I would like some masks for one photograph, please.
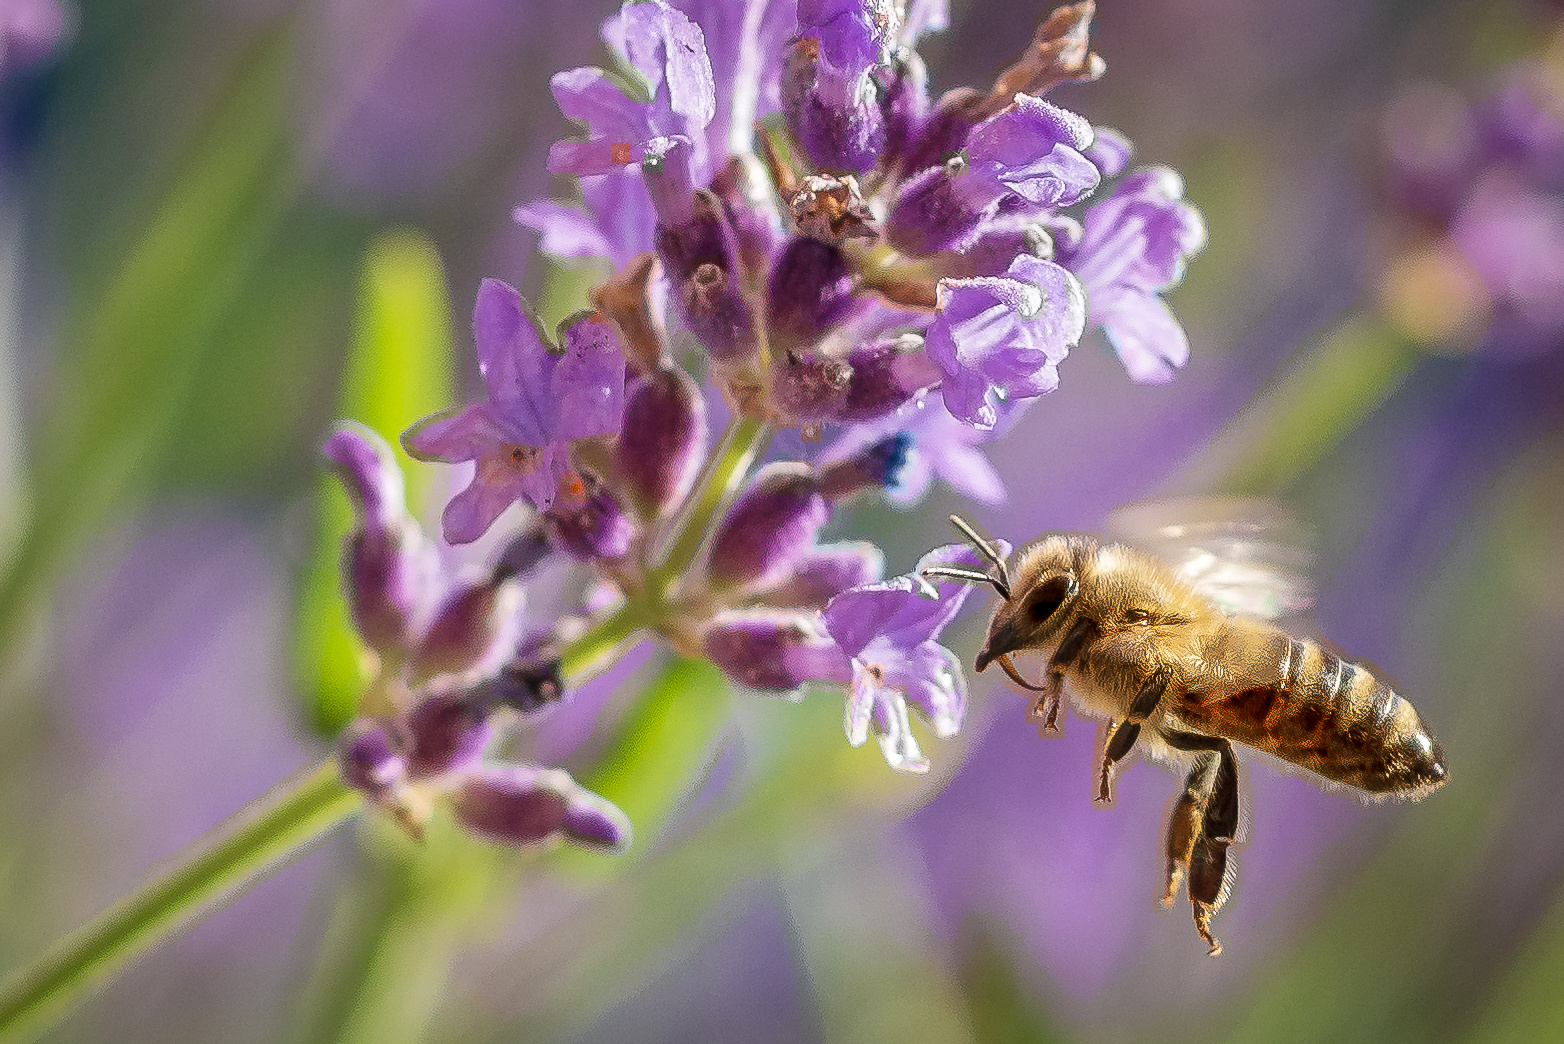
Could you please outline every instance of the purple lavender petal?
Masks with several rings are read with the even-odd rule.
[[[708,129],[708,153],[713,156],[750,150],[757,119],[777,111],[782,61],[786,42],[796,36],[796,4],[791,0],[681,0],[675,5],[702,28],[715,82],[724,86],[716,94],[716,113]]]
[[[524,305],[518,291],[498,279],[483,279],[474,304],[473,327],[479,366],[494,411],[517,436],[515,440],[539,447],[550,441],[555,424],[557,387],[551,388],[551,376],[557,364]]]
[[[966,145],[972,179],[992,179],[1029,204],[1040,207],[1062,207],[1076,203],[1095,189],[1100,179],[1097,167],[1080,152],[1093,142],[1092,128],[1082,117],[1040,99],[1018,93],[1011,107],[975,126]]]
[[[1111,128],[1103,127],[1095,127],[1093,141],[1082,153],[1097,167],[1102,179],[1115,178],[1124,171],[1133,153],[1133,145],[1123,134]]]
[[[889,684],[904,691],[908,702],[922,713],[940,738],[949,738],[957,734],[964,723],[968,702],[967,684],[960,662],[950,651],[935,643],[928,642],[908,650],[901,659],[886,665],[886,679]]]
[[[562,115],[569,119],[580,120],[589,126],[594,140],[631,144],[645,140],[647,133],[644,105],[627,98],[620,88],[607,78],[603,70],[591,66],[557,72],[550,80],[550,89]]]
[[[404,433],[402,442],[409,455],[421,461],[452,463],[475,460],[507,444],[540,446],[548,442],[541,431],[516,431],[510,423],[510,417],[487,402],[448,409],[423,420]]]
[[[973,127],[959,163],[931,167],[908,179],[886,220],[886,234],[899,249],[919,255],[945,250],[964,251],[972,246],[983,227],[1006,207],[1025,213],[1074,204],[1092,191],[1100,180],[1097,167],[1080,152],[1093,140],[1090,126],[1082,118],[1041,100],[1018,94],[1013,106]]]
[[[1182,199],[1182,180],[1171,169],[1155,167],[1139,170],[1120,180],[1107,200],[1088,209],[1079,244],[1059,243],[1059,256],[1086,288],[1090,322],[1103,326],[1134,380],[1152,383],[1165,382],[1188,357],[1185,333],[1157,295],[1177,284],[1188,261],[1205,243],[1204,220],[1196,209]]]
[[[870,73],[879,62],[886,47],[882,23],[870,5],[857,0],[802,0],[798,7],[798,40],[787,52],[781,82],[781,101],[790,130],[818,169],[864,173],[873,167],[885,139],[884,120],[871,86]]]
[[[716,111],[716,87],[702,29],[682,12],[661,0],[644,0],[624,6],[619,14],[608,19],[603,26],[604,41],[622,53],[643,76],[655,95],[665,87],[671,111],[703,129],[713,118]]]
[[[941,312],[926,333],[926,351],[945,373],[942,390],[947,407],[955,417],[980,427],[993,427],[998,415],[989,393],[997,391],[1011,399],[1035,397],[1057,386],[1056,365],[1080,339],[1085,323],[1086,303],[1076,278],[1057,264],[1024,255],[1014,262],[1006,276],[942,281],[940,287]]]
[[[524,497],[528,498],[539,511],[545,511],[552,505],[557,489],[556,467],[551,447],[545,447],[525,455],[525,460],[519,463],[507,453],[490,454],[480,457],[471,483],[448,502],[442,514],[442,533],[449,544],[465,544],[478,539],[509,506]]]
[[[608,255],[617,270],[624,270],[636,254],[653,249],[656,217],[645,183],[638,168],[581,178],[582,195],[611,249]]]
[[[571,260],[594,257],[613,257],[613,247],[602,229],[590,214],[576,207],[569,207],[550,201],[537,201],[513,208],[512,217],[517,223],[541,233],[540,250],[557,259]]]
[[[553,368],[551,385],[554,415],[558,418],[553,431],[554,438],[562,440],[619,433],[623,421],[625,362],[613,325],[597,312],[586,312],[566,321],[561,330],[561,339],[564,355]]]
[[[410,740],[407,762],[409,775],[416,780],[467,770],[477,762],[493,734],[485,712],[457,693],[443,693],[427,697],[407,714],[404,724]]]
[[[564,826],[575,784],[561,770],[544,770],[531,767],[486,765],[471,772],[452,795],[453,811],[460,822],[470,831],[489,840],[517,846],[537,844],[557,835]]]
[[[854,658],[852,682],[846,697],[844,729],[850,745],[856,747],[863,745],[867,741],[876,703],[882,694],[884,679],[878,668]]]
[[[906,651],[936,638],[961,609],[970,589],[964,586],[944,594],[919,575],[925,567],[936,564],[955,564],[970,568],[984,568],[974,551],[964,545],[947,545],[926,554],[913,574],[849,590],[831,600],[822,614],[826,630],[845,654],[857,658],[873,643],[883,652],[887,647]],[[1008,546],[1001,543],[1002,553],[1008,553]]]
[[[720,613],[703,634],[703,653],[731,678],[741,684],[761,690],[789,692],[810,681],[850,682],[854,672],[850,659],[815,627],[815,616],[762,611]]]
[[[1189,351],[1186,333],[1167,305],[1159,296],[1118,291],[1099,294],[1093,303],[1093,310],[1132,381],[1141,384],[1163,384],[1171,381],[1177,369],[1188,361]]]

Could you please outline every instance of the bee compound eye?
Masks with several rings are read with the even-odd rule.
[[[1039,583],[1028,607],[1029,616],[1036,622],[1043,622],[1055,613],[1073,592],[1075,585],[1073,577],[1066,575],[1059,575]]]

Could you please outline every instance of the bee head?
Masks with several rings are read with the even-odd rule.
[[[1057,633],[1079,591],[1074,555],[1065,538],[1055,536],[1032,548],[1021,561],[1010,597],[998,607],[991,621],[986,641],[975,662],[975,669],[981,672],[990,662],[1014,652],[1042,647]]]

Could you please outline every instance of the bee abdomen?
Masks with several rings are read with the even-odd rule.
[[[1442,784],[1446,774],[1442,752],[1411,705],[1362,666],[1344,660],[1311,641],[1289,637],[1281,655],[1280,680],[1276,685],[1244,692],[1233,698],[1254,733],[1254,739],[1233,736],[1337,782],[1375,793],[1409,792]]]

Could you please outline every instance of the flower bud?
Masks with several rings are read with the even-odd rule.
[[[786,53],[781,80],[781,100],[788,127],[818,169],[836,172],[847,171],[862,174],[873,167],[886,139],[884,121],[865,72],[873,60],[852,52],[873,47],[873,26],[849,15],[822,26],[800,25],[800,37]]]
[[[674,295],[689,328],[717,361],[732,362],[746,358],[756,350],[755,322],[742,291],[743,278],[735,234],[720,201],[710,191],[696,191],[689,221],[680,224],[659,224],[653,239],[674,290]]]
[[[405,513],[403,479],[384,440],[365,426],[348,422],[339,425],[323,446],[323,452],[343,484],[358,517],[358,527],[345,543],[343,564],[347,596],[355,625],[367,645],[383,654],[404,655],[410,643],[411,616],[425,579],[424,547],[418,530]]]
[[[773,408],[787,418],[797,421],[833,419],[840,411],[846,399],[854,369],[847,363],[816,351],[806,353],[789,352],[776,361],[771,370],[771,400]]]
[[[455,793],[453,807],[457,817],[469,830],[498,842],[520,846],[540,843],[557,836],[595,847],[620,850],[628,846],[631,835],[630,825],[620,810],[576,784],[566,772],[522,766],[490,768],[472,775]]]
[[[765,592],[755,601],[768,607],[809,610],[823,609],[830,599],[849,589],[876,582],[883,577],[884,555],[878,548],[866,542],[846,542],[817,547],[802,560],[793,574],[778,586]]]
[[[623,429],[615,450],[614,467],[633,509],[643,518],[655,519],[681,502],[694,485],[709,441],[705,402],[693,380],[681,370],[672,367],[656,370],[632,390],[627,400]]]
[[[813,680],[842,680],[851,678],[852,664],[836,646],[815,627],[811,617],[773,612],[723,613],[708,627],[703,636],[703,654],[734,680],[750,688],[787,692]]]
[[[485,683],[485,699],[495,705],[509,707],[524,715],[530,715],[560,702],[564,694],[564,685],[558,660],[544,662],[530,661],[515,661],[504,666],[496,676]]]
[[[407,780],[409,768],[407,758],[401,752],[402,745],[387,723],[371,719],[357,719],[348,726],[339,737],[337,744],[339,766],[344,782],[375,802],[390,801]]]
[[[589,494],[585,502],[576,507],[566,507],[560,502],[544,516],[553,542],[568,555],[581,561],[622,558],[628,553],[637,528],[624,514],[608,491],[600,489]]]
[[[898,488],[913,442],[913,434],[908,431],[900,431],[873,444],[849,459],[827,466],[822,473],[819,482],[820,493],[826,500],[835,502],[868,488]]]
[[[407,762],[409,776],[420,779],[466,769],[477,761],[492,736],[487,710],[480,703],[461,693],[436,693],[424,699],[406,716],[406,726],[411,740]]]
[[[521,598],[520,584],[490,577],[458,587],[442,603],[424,634],[409,665],[409,679],[415,688],[441,674],[466,672],[482,664],[510,633]]]
[[[768,334],[772,348],[780,350],[790,346],[815,343],[825,331],[846,321],[871,302],[869,295],[856,295],[852,271],[837,246],[812,238],[801,237],[790,240],[772,267],[768,288]]]
[[[732,505],[713,537],[707,573],[716,586],[761,588],[777,583],[792,573],[802,556],[813,546],[818,532],[830,515],[830,507],[819,491],[819,481],[813,470],[801,464],[770,464],[760,472],[751,486]]]
[[[834,419],[847,423],[877,420],[891,413],[907,402],[919,391],[939,382],[943,372],[921,351],[922,341],[915,334],[861,345],[854,348],[848,356],[852,371],[846,394]]]
[[[545,529],[540,525],[534,524],[508,542],[496,558],[490,576],[495,584],[509,580],[526,578],[552,551]]]

